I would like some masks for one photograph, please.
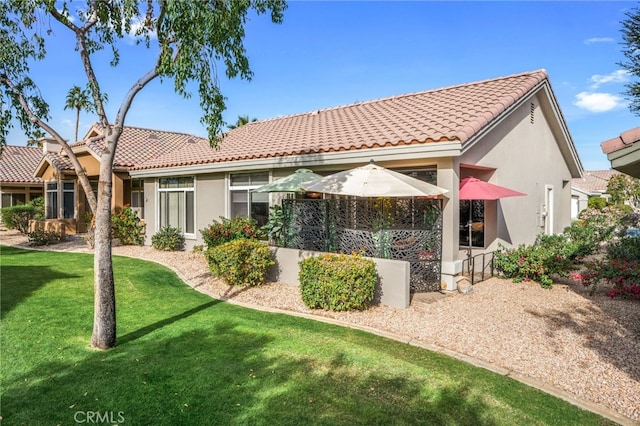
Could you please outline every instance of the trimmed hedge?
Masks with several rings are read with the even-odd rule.
[[[358,255],[329,254],[307,258],[299,262],[300,268],[299,279],[302,299],[307,307],[338,311],[357,310],[364,310],[368,308],[373,300],[376,285],[378,278],[375,263]]]
[[[245,285],[254,286],[263,284],[266,280],[266,276],[270,267],[275,264],[271,256],[269,247],[264,243],[254,239],[248,239],[240,238],[208,249],[205,253],[212,274],[223,279],[227,284],[232,285],[241,286]]]
[[[24,234],[28,234],[29,221],[35,219],[39,216],[39,212],[37,208],[30,204],[1,208],[0,212],[4,226],[8,229],[15,229]]]

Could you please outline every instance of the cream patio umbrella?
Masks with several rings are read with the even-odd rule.
[[[436,197],[445,194],[448,190],[392,170],[378,166],[372,161],[367,165],[340,172],[301,184],[302,188],[306,191],[358,197]]]

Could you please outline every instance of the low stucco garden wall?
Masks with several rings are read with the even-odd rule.
[[[405,261],[374,258],[368,258],[375,262],[379,280],[376,286],[374,302],[392,307],[404,309],[408,308],[410,304],[410,263]],[[276,263],[269,271],[268,280],[299,286],[299,262],[307,257],[320,255],[322,252],[301,250],[277,247],[271,247],[272,255]]]

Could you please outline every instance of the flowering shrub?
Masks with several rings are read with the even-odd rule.
[[[599,284],[603,281],[611,283],[614,288],[608,291],[608,295],[613,298],[620,297],[629,299],[640,300],[640,261],[612,260],[608,262],[598,261],[591,264],[588,270],[580,274],[576,273],[572,277],[587,287],[591,287],[590,294],[594,294]]]
[[[590,294],[594,293],[601,282],[607,282],[612,284],[613,288],[607,294],[613,298],[617,297],[640,300],[640,238],[624,238],[608,247],[605,261],[598,261],[591,263],[586,271],[580,274],[574,274],[572,277],[583,284],[584,286],[591,287]]]
[[[608,206],[601,209],[593,209],[589,208],[584,210],[579,214],[579,218],[587,228],[591,229],[595,233],[594,237],[601,241],[605,241],[611,239],[614,235],[616,227],[620,226],[620,221],[625,214],[622,210],[613,206]]]
[[[532,246],[521,245],[515,249],[508,249],[500,245],[494,256],[494,264],[504,277],[511,278],[516,282],[531,280],[538,282],[545,288],[551,288],[553,281],[550,276],[554,274],[564,276],[578,256],[581,246],[580,242],[572,242],[564,235],[539,235]]]
[[[227,219],[221,216],[221,222],[213,221],[213,223],[200,231],[207,248],[212,248],[228,242],[240,239],[256,239],[262,237],[262,232],[255,221],[251,218],[237,216],[231,219]]]

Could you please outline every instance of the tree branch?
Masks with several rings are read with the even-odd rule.
[[[58,133],[47,123],[34,114],[31,108],[21,92],[17,87],[5,74],[0,75],[0,83],[8,87],[17,98],[22,108],[27,114],[31,122],[37,125],[48,133],[59,143],[71,162],[83,188],[92,211],[96,211],[97,207],[97,202],[85,171],[65,139]]]

